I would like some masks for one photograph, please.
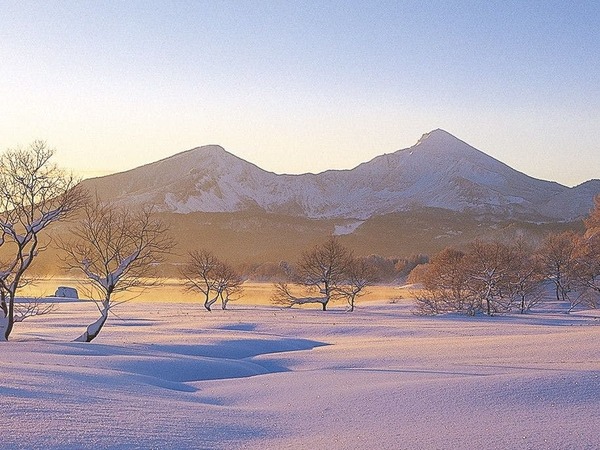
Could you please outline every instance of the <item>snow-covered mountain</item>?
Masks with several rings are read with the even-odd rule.
[[[251,210],[312,218],[366,219],[374,216],[419,208],[428,207],[533,220],[567,220],[585,215],[591,207],[593,195],[600,191],[600,181],[594,180],[574,189],[552,182],[535,179],[513,169],[442,130],[438,129],[426,134],[412,147],[379,156],[350,170],[331,170],[317,174],[281,175],[266,171],[229,153],[219,146],[199,147],[126,172],[83,181],[88,188],[103,198],[130,205],[150,203],[163,211],[180,213],[201,212],[235,212]]]

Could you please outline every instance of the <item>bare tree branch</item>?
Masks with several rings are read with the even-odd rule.
[[[293,294],[288,284],[284,282],[279,282],[274,284],[275,291],[270,300],[275,304],[283,306],[290,307],[297,305],[301,305],[315,303],[323,305],[326,305],[328,300],[325,295],[317,296],[306,295],[304,296],[297,296]],[[301,286],[295,285],[300,289],[304,288],[304,292],[308,292],[306,286]]]
[[[43,303],[38,300],[40,299],[34,299],[24,302],[19,302],[15,303],[15,314],[14,319],[15,323],[21,322],[30,317],[45,315],[55,310],[55,303]]]

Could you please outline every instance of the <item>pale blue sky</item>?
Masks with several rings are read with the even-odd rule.
[[[57,150],[60,164],[85,174],[129,169],[199,145],[220,144],[231,152],[266,169],[281,173],[317,172],[330,168],[350,168],[375,156],[412,145],[425,132],[441,127],[485,152],[530,175],[572,185],[600,175],[600,2],[374,1],[14,1],[0,0],[0,150],[30,143],[34,139],[44,139]]]

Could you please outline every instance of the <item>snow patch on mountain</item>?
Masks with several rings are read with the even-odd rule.
[[[347,223],[336,225],[334,226],[334,230],[333,235],[336,236],[346,235],[351,234],[366,221],[360,220],[362,221],[354,221]]]

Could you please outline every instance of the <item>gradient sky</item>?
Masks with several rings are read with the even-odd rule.
[[[439,127],[519,170],[536,177],[573,185],[600,175],[600,2],[527,0],[521,1],[266,1],[24,1],[0,0],[0,151],[42,139],[57,150],[57,163],[85,176],[133,168],[200,145],[217,144],[262,168],[280,173],[318,172],[330,168],[350,168],[375,156],[413,145],[423,133]]]

